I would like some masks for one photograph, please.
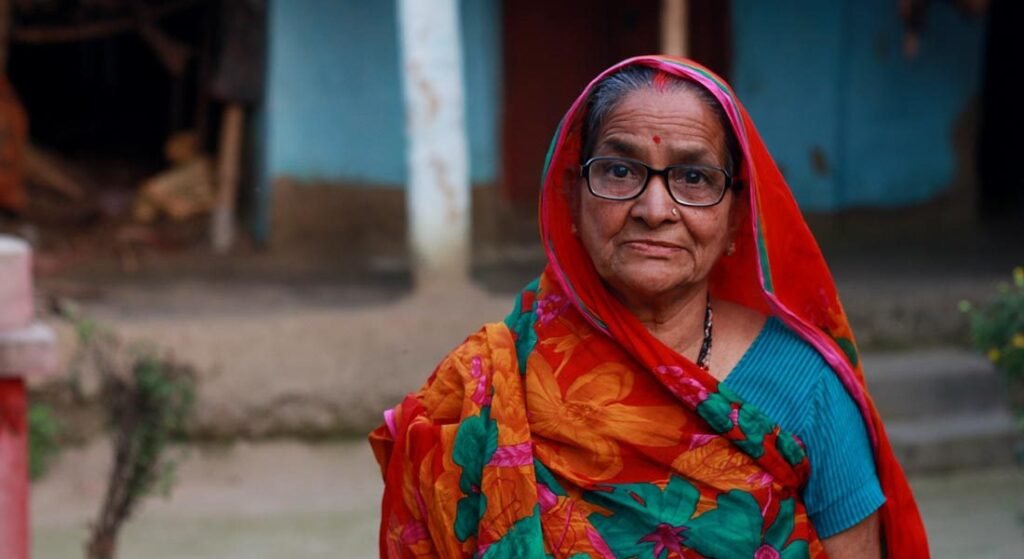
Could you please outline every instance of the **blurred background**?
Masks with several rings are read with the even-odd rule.
[[[1009,309],[1007,350],[979,341],[973,317],[1014,289],[1012,270],[1024,263],[1024,184],[1017,173],[1022,115],[1019,93],[1021,3],[1010,0],[635,0],[453,0],[0,0],[0,231],[32,246],[35,313],[57,333],[58,370],[28,378],[33,467],[31,544],[35,557],[81,557],[110,485],[118,407],[109,380],[143,362],[186,374],[193,397],[187,413],[167,429],[175,474],[166,498],[145,495],[125,518],[118,545],[122,557],[374,557],[380,478],[364,438],[386,409],[424,381],[442,355],[480,325],[504,317],[516,291],[544,268],[535,215],[541,170],[557,122],[587,82],[606,67],[628,56],[664,52],[688,55],[725,77],[747,107],[821,244],[862,347],[870,384],[922,504],[937,557],[1024,557],[1024,474],[1020,469],[1020,398],[1005,374],[1024,306]],[[434,185],[415,151],[436,141],[421,123],[423,104],[453,117],[438,148],[455,170],[451,184]],[[441,280],[431,275],[431,249],[450,245]],[[408,31],[424,18],[438,18],[429,38]],[[441,227],[416,229],[409,224],[443,215]],[[415,188],[452,198],[412,196]]]

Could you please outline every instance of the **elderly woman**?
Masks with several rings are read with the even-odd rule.
[[[541,201],[541,233],[549,262],[542,276],[524,289],[504,322],[486,325],[443,359],[424,387],[393,409],[370,438],[385,478],[380,553],[386,557],[641,557],[666,558],[928,557],[927,544],[918,512],[864,385],[854,340],[822,256],[784,182],[747,115],[723,81],[692,61],[641,56],[611,67],[588,86],[563,119],[548,158]]]

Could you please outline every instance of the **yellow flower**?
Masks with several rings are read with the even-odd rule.
[[[1015,284],[1019,287],[1024,287],[1024,266],[1017,266],[1013,271],[1013,276]]]
[[[988,358],[991,362],[996,363],[998,362],[1001,356],[1001,351],[997,348],[993,347],[988,350],[987,355]]]
[[[1019,332],[1014,335],[1011,340],[1011,345],[1015,348],[1024,348],[1024,333]]]

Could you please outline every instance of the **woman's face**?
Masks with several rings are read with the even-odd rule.
[[[662,177],[652,175],[644,192],[633,200],[615,201],[598,198],[590,194],[582,178],[577,186],[574,217],[578,235],[601,277],[628,302],[651,303],[685,291],[705,280],[713,266],[729,245],[734,219],[734,196],[730,189],[718,205],[707,207],[690,207],[677,204],[670,196]],[[682,163],[726,167],[725,135],[717,117],[705,103],[690,91],[645,89],[629,93],[606,118],[599,131],[592,156],[619,156],[639,160],[656,169]]]

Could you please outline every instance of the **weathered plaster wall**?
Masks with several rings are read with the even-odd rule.
[[[301,180],[353,182],[366,186],[400,187],[406,180],[405,138],[396,11],[393,1],[335,0],[271,0],[268,26],[269,40],[267,91],[267,179],[287,176]],[[497,163],[497,115],[500,66],[500,6],[497,0],[462,0],[460,8],[467,107],[467,129],[470,146],[470,173],[474,183],[493,182]]]
[[[390,244],[401,243],[405,216],[401,192],[407,175],[404,103],[402,98],[396,5],[391,1],[337,0],[270,0],[266,105],[254,118],[261,131],[259,188],[252,205],[251,227],[256,238],[280,247],[311,242],[315,230],[328,235],[351,228],[345,223],[377,224]],[[500,105],[500,0],[461,0],[460,6],[470,177],[473,184],[493,184],[498,166],[498,113]],[[352,237],[334,237],[323,240],[339,243],[342,250],[363,242]],[[325,215],[329,222],[307,223],[306,218]],[[286,192],[276,192],[278,185],[286,185]],[[373,204],[363,198],[382,201]]]
[[[927,202],[953,186],[963,159],[955,152],[963,114],[967,114],[980,87],[984,20],[965,17],[947,3],[932,4],[916,57],[903,56],[903,28],[894,3],[888,0],[843,0],[835,2],[734,0],[733,33],[736,42],[732,84],[745,104],[804,210],[831,211],[857,207],[896,208]]]

